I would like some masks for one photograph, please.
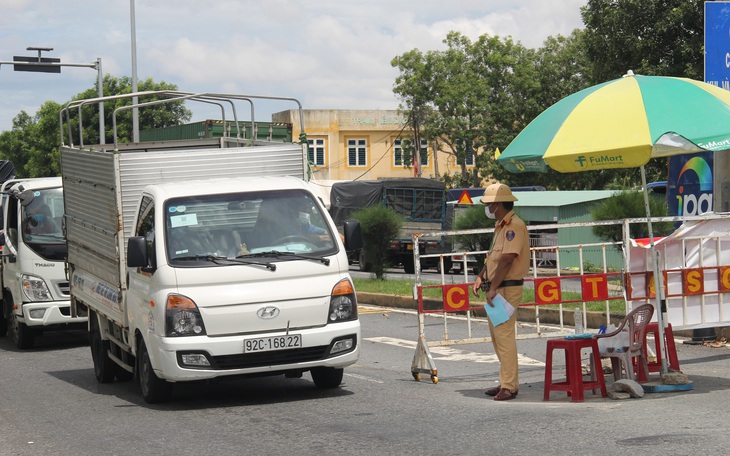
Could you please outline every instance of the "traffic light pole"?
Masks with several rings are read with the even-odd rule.
[[[40,48],[30,47],[26,50],[34,50],[38,51],[38,57],[17,57],[12,61],[0,61],[0,68],[3,64],[14,66],[15,71],[46,72],[60,73],[60,67],[83,67],[92,68],[97,70],[97,76],[98,96],[103,98],[103,78],[101,58],[97,58],[96,62],[90,64],[78,63],[60,63],[60,59],[45,59],[41,58],[41,52],[53,50],[53,48]],[[104,110],[103,103],[99,103],[99,138],[100,144],[105,144],[105,133]]]

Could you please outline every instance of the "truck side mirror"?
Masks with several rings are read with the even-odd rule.
[[[35,194],[33,190],[25,190],[18,194],[17,198],[22,206],[26,207],[34,200],[35,196]]]
[[[147,249],[147,243],[145,237],[141,236],[136,236],[128,238],[127,255],[127,266],[137,268],[146,268],[150,267]]]
[[[344,222],[344,242],[346,251],[353,251],[357,250],[362,249],[363,245],[363,238],[361,229],[360,224],[358,220],[348,220]]]

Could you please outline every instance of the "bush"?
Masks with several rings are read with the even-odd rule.
[[[639,218],[646,217],[646,212],[643,192],[632,190],[618,193],[608,198],[590,211],[594,221],[611,220],[617,220],[629,218]],[[595,226],[591,229],[595,235],[607,241],[618,242],[623,242],[623,225],[607,225],[605,226]],[[651,217],[667,216],[667,208],[665,202],[657,197],[649,196]],[[648,237],[648,227],[646,223],[631,223],[629,229],[630,237],[635,239]],[[674,224],[670,222],[652,223],[654,236],[664,236],[674,231]]]
[[[363,248],[364,258],[367,264],[371,265],[372,271],[378,279],[383,279],[385,270],[389,265],[386,262],[386,258],[387,250],[393,240],[397,238],[402,228],[404,221],[403,217],[392,210],[382,205],[376,205],[354,212],[350,217],[359,221],[361,226],[364,246]]]

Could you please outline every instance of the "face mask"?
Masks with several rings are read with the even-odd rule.
[[[496,214],[490,211],[490,205],[486,205],[488,206],[485,206],[485,214],[487,218],[492,219],[496,219]]]

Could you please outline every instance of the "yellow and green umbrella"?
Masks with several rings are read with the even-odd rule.
[[[630,168],[644,166],[650,158],[697,152],[730,149],[730,92],[716,86],[685,78],[654,76],[640,76],[630,73],[623,77],[585,89],[567,97],[548,108],[530,123],[496,159],[510,172],[545,172],[548,167],[563,173],[616,168]]]
[[[660,310],[663,291],[653,237],[644,165],[653,157],[660,157],[705,151],[730,150],[730,92],[710,84],[683,78],[655,76],[638,76],[630,72],[624,77],[585,89],[563,99],[550,107],[533,120],[496,159],[510,172],[545,172],[548,167],[563,173],[618,168],[640,167],[648,227],[656,293],[656,308]],[[666,344],[663,333],[663,314],[659,310],[656,314],[659,329],[660,349],[663,354],[661,372],[667,373]]]

